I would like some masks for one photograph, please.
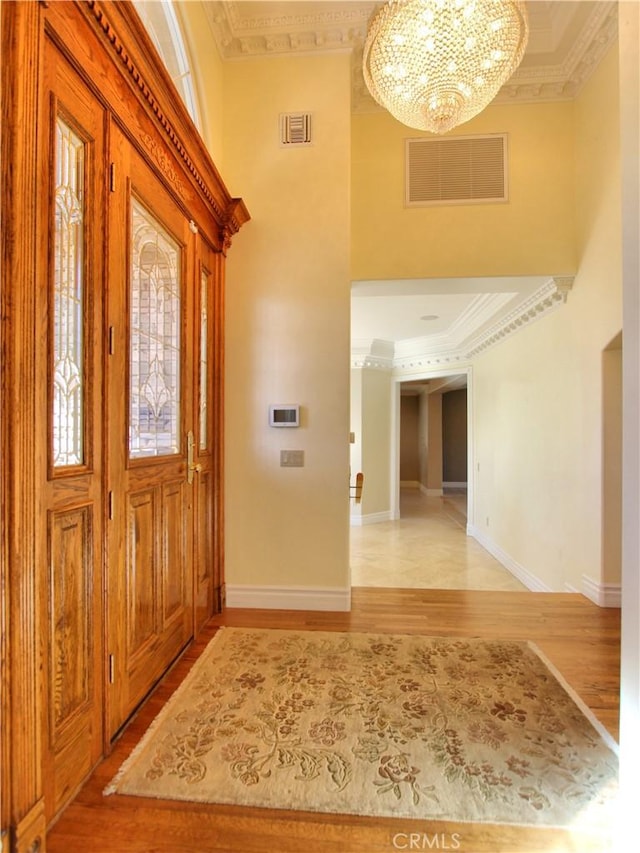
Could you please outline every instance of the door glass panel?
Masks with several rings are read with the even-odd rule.
[[[85,144],[59,116],[56,122],[55,145],[55,187],[53,321],[53,405],[52,454],[54,468],[84,463],[83,411],[84,399],[83,353],[84,249],[84,178]]]
[[[208,315],[207,308],[209,275],[203,268],[201,272],[200,291],[200,379],[199,412],[199,449],[204,450],[207,446],[208,380]]]
[[[152,215],[136,200],[132,198],[131,207],[130,327],[129,448],[131,459],[178,454],[180,447],[180,387],[181,253],[179,245]]]

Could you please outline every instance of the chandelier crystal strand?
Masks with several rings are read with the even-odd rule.
[[[371,20],[364,46],[363,69],[365,82],[374,99],[402,123],[414,128],[442,134],[473,117],[488,105],[522,60],[528,38],[528,20],[524,2],[513,0],[389,0]]]

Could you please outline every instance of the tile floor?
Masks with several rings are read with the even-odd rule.
[[[416,488],[401,489],[400,506],[401,518],[396,521],[379,523],[350,528],[351,581],[353,586],[380,587],[526,591],[526,587],[512,575],[473,538],[466,535],[466,495],[456,490],[442,498],[425,496]]]

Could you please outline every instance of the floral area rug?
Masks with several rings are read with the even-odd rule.
[[[547,826],[606,826],[612,819],[618,774],[615,744],[528,643],[431,638],[420,636],[221,628],[105,792],[147,797],[323,812]]]

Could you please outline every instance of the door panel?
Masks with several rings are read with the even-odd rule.
[[[102,344],[102,236],[104,232],[104,137],[106,118],[103,108],[49,40],[45,41],[45,80],[41,126],[48,129],[48,143],[43,146],[41,174],[39,269],[46,271],[39,297],[42,325],[38,338],[36,395],[39,411],[47,413],[34,424],[35,451],[38,462],[38,496],[44,522],[38,532],[47,561],[41,611],[47,627],[44,659],[46,694],[43,731],[46,816],[50,819],[75,791],[100,758],[103,743],[102,716],[104,660],[102,634],[103,557]]]
[[[194,300],[193,275],[194,238],[188,220],[139,152],[114,123],[111,128],[111,147],[116,177],[110,214],[110,270],[108,314],[113,344],[107,367],[109,394],[109,481],[111,516],[108,525],[108,551],[109,653],[112,657],[109,697],[109,734],[114,735],[193,635],[193,485],[187,482],[187,431],[192,430],[198,366],[194,353],[192,319]]]
[[[163,571],[163,626],[165,630],[176,618],[180,618],[184,602],[190,600],[190,592],[187,586],[189,558],[187,551],[187,531],[184,526],[184,520],[189,516],[186,501],[186,487],[183,480],[163,485],[162,494],[162,541],[163,557],[162,561]]]
[[[131,659],[144,651],[145,647],[157,632],[156,615],[154,604],[158,596],[156,583],[154,533],[156,529],[155,518],[155,492],[144,491],[128,495],[128,542],[125,580],[126,586],[126,600],[129,604],[127,624],[128,644],[128,653]]]
[[[49,596],[51,611],[54,617],[50,624],[50,663],[49,702],[51,709],[51,734],[53,742],[58,739],[62,728],[83,708],[91,703],[91,695],[85,673],[90,671],[92,648],[90,618],[92,607],[92,589],[86,567],[91,564],[93,552],[92,509],[90,505],[69,510],[49,513],[51,545]]]

